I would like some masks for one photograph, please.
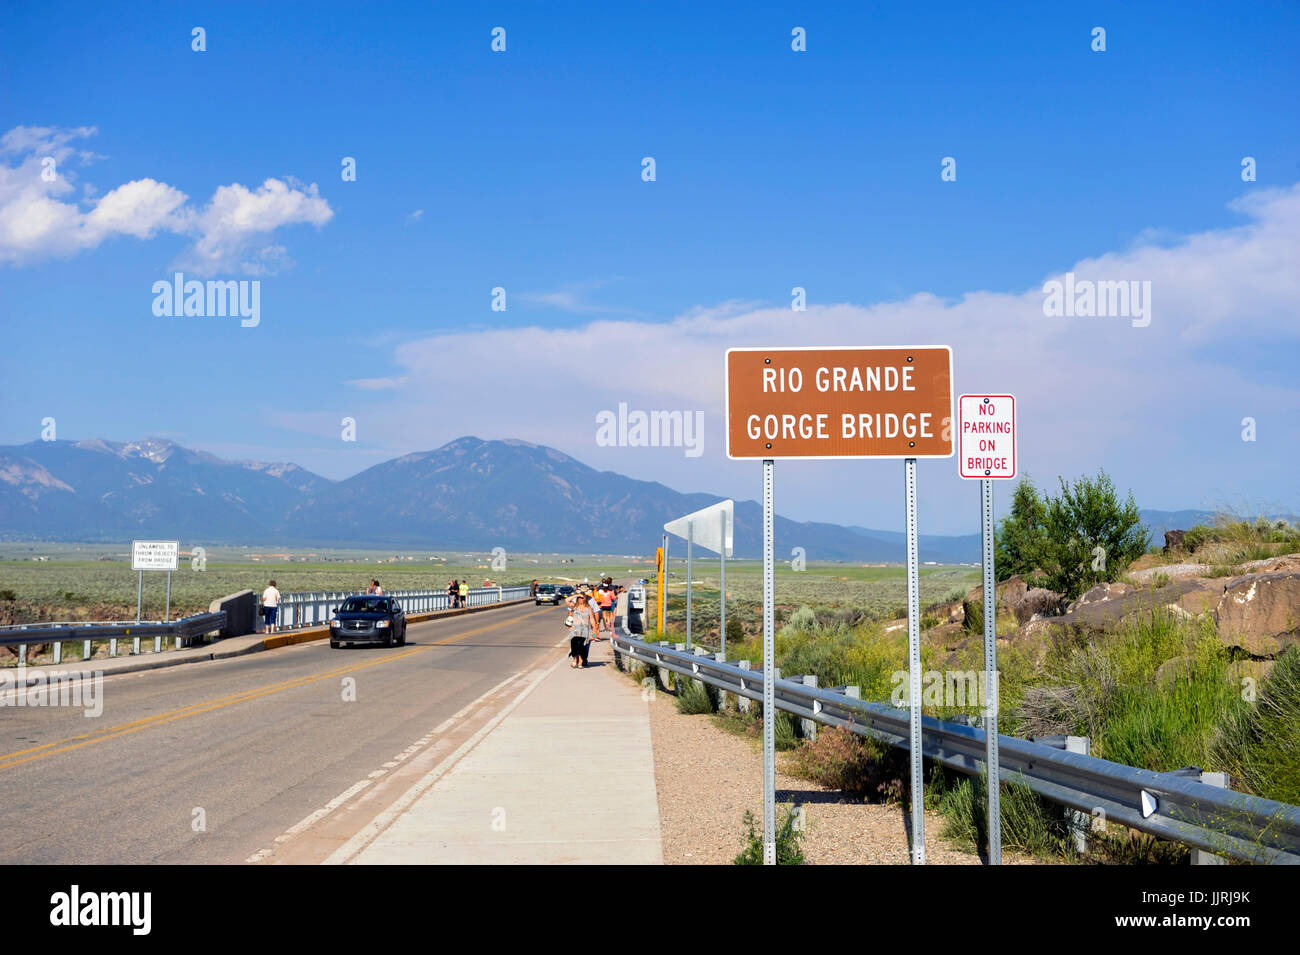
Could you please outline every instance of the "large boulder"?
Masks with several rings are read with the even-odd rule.
[[[1165,532],[1165,543],[1162,551],[1167,555],[1176,550],[1181,550],[1184,545],[1185,531],[1181,530],[1171,530]]]
[[[1249,575],[1228,582],[1218,603],[1217,614],[1220,637],[1226,645],[1240,648],[1255,657],[1274,657],[1289,644],[1300,642],[1300,573],[1284,571]]]
[[[1051,617],[1060,614],[1065,602],[1060,594],[1044,588],[1031,588],[1023,596],[1012,608],[1012,613],[1019,624],[1024,624],[1037,617]]]

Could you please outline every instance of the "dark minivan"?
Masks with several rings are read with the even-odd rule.
[[[344,644],[381,643],[387,647],[404,646],[406,642],[406,623],[405,614],[396,600],[391,597],[378,595],[358,595],[346,599],[330,622],[330,648],[337,648]]]

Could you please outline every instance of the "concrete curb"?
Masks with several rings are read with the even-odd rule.
[[[250,640],[251,635],[224,638],[211,646],[211,652],[203,652],[199,647],[145,654],[139,659],[120,657],[97,661],[79,661],[75,664],[27,667],[24,672],[29,676],[24,685],[32,685],[49,673],[73,674],[98,672],[108,676],[232,658],[257,652],[326,639],[329,635],[329,627],[313,627],[280,634],[274,634]],[[531,597],[461,609],[436,611],[408,616],[408,623],[419,623],[514,606],[533,601]]]

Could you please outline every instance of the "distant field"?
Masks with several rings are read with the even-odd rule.
[[[183,545],[180,567],[172,576],[172,617],[205,611],[212,599],[243,589],[262,590],[273,577],[281,591],[359,591],[374,576],[389,590],[444,588],[450,580],[468,578],[476,587],[488,579],[505,586],[538,580],[555,582],[593,580],[608,574],[623,579],[654,578],[653,560],[647,557],[572,555],[507,554],[505,571],[491,570],[491,553],[354,551],[333,549],[285,550],[251,545],[247,547],[208,547],[205,570],[194,569]],[[132,619],[135,612],[137,576],[130,568],[128,546],[0,542],[0,624],[68,620]],[[781,561],[775,571],[778,613],[785,614],[802,605],[835,609],[854,609],[880,617],[894,617],[906,603],[904,568],[839,564],[810,564],[800,573]],[[729,612],[739,621],[756,627],[761,617],[761,561],[728,561]],[[979,581],[977,567],[922,567],[921,596],[923,606],[969,588]],[[703,628],[717,627],[719,566],[715,558],[695,560],[695,618]],[[670,625],[684,626],[685,560],[673,559],[670,570]],[[145,573],[143,617],[160,620],[165,608],[166,574]]]
[[[808,564],[804,571],[794,571],[788,563],[778,563],[774,569],[777,624],[799,607],[861,612],[879,619],[890,619],[906,615],[906,569],[899,566],[864,566],[856,564]],[[728,617],[739,621],[752,632],[761,626],[762,596],[762,567],[759,561],[729,561],[727,569]],[[977,566],[930,566],[919,570],[921,608],[967,591],[978,583],[981,575]],[[693,596],[693,630],[701,635],[717,630],[719,619],[719,568],[717,559],[695,562]],[[667,623],[669,630],[685,630],[685,565],[673,560],[669,591]]]

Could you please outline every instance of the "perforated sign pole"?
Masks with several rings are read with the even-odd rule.
[[[989,479],[981,479],[983,595],[984,625],[985,706],[984,725],[986,737],[986,786],[988,798],[987,823],[989,864],[1001,865],[1000,794],[1000,778],[998,744],[998,680],[996,637],[996,605],[994,563],[993,482]]]
[[[659,603],[659,630],[662,635],[665,631],[666,619],[666,606],[668,595],[669,539],[667,534],[663,534],[663,561],[660,574]]]
[[[689,652],[692,648],[692,589],[693,567],[693,521],[687,523],[687,570],[686,593],[686,648]]]
[[[907,553],[907,588],[909,675],[909,726],[912,841],[912,862],[921,866],[925,863],[923,754],[922,749],[922,677],[920,651],[919,605],[919,570],[917,512],[916,459],[910,458],[905,461]]]
[[[721,532],[722,547],[720,553],[720,635],[722,656],[725,660],[726,646],[726,615],[725,611],[726,597],[726,552],[727,530],[727,515],[724,511],[719,514],[721,522]]]
[[[774,683],[774,547],[773,460],[767,459],[763,461],[763,659],[763,740],[764,795],[763,810],[764,840],[764,865],[776,865],[775,808]]]
[[[999,692],[996,639],[996,591],[993,487],[995,480],[1013,479],[1017,473],[1014,395],[962,395],[959,399],[959,477],[969,480],[979,479],[981,492],[982,562],[982,585],[984,628],[984,705],[983,726],[986,737],[986,767],[988,858],[991,865],[1001,865],[1000,767],[998,731]]]

